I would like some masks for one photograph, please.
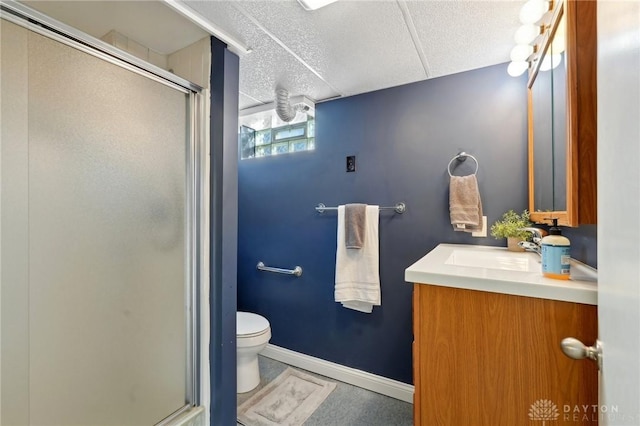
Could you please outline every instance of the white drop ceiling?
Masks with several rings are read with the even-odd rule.
[[[518,14],[524,0],[450,0],[444,1],[422,0],[413,1],[401,0],[341,0],[315,11],[305,11],[296,0],[200,1],[186,0],[182,3],[250,49],[251,53],[240,55],[240,109],[274,101],[274,89],[278,86],[286,88],[292,96],[303,95],[317,102],[386,88],[506,62],[514,45],[513,36],[519,25]],[[69,9],[64,13],[77,15],[74,26],[95,36],[98,26],[103,33],[119,19],[137,17],[131,22],[112,28],[161,53],[172,53],[180,42],[187,46],[204,33],[197,26],[183,27],[184,17],[175,22],[165,20],[165,12],[176,15],[172,10],[161,2],[83,1],[61,2],[49,0],[47,8],[53,17],[52,9]],[[153,4],[154,13],[108,12],[117,3],[128,4],[131,9]],[[98,14],[81,11],[85,6],[103,3],[107,9]],[[132,33],[137,30],[146,34]]]
[[[110,31],[114,30],[161,54],[170,54],[199,40],[208,35],[205,31],[175,12],[160,1],[124,1],[120,0],[110,1],[43,0],[35,1],[27,0],[22,3],[66,24],[97,38],[101,38]]]

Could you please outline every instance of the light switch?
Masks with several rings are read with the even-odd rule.
[[[355,164],[356,157],[354,156],[347,156],[346,159],[346,172],[355,172],[356,170],[356,162]]]

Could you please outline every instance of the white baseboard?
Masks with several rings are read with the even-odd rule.
[[[413,404],[414,386],[401,382],[352,368],[297,352],[270,344],[266,345],[268,346],[259,354],[266,357],[321,375],[381,394],[404,401]]]

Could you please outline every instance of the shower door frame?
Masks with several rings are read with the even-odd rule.
[[[204,143],[207,139],[208,130],[206,102],[208,91],[197,85],[172,73],[147,62],[63,23],[13,0],[1,0],[0,5],[0,18],[39,34],[165,85],[188,95],[188,113],[186,118],[188,131],[185,162],[186,166],[185,247],[185,264],[186,340],[186,370],[185,405],[161,421],[157,425],[170,424],[174,419],[195,406],[203,405],[208,406],[209,395],[206,389],[206,378],[202,375],[204,364],[208,362],[206,357],[201,356],[202,350],[208,346],[208,338],[203,333],[201,322],[206,320],[203,316],[202,303],[208,302],[203,295],[202,283],[208,282],[207,264],[202,262],[206,248],[209,222],[204,214],[208,196],[205,175],[207,171],[207,157]],[[208,314],[208,309],[204,309],[204,315]]]

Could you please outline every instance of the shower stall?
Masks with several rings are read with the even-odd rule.
[[[8,425],[136,425],[169,424],[190,413],[190,424],[204,424],[193,416],[201,403],[200,310],[204,216],[202,212],[204,101],[200,88],[167,73],[149,67],[58,24],[3,4],[1,20],[0,257],[0,308],[1,368],[0,423]]]

